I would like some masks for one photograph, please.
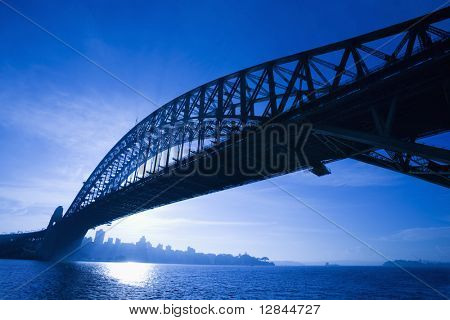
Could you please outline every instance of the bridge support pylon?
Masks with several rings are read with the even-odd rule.
[[[63,210],[62,206],[56,207],[56,209],[50,221],[45,233],[45,236],[37,250],[37,257],[42,260],[63,260],[70,259],[70,256],[76,252],[80,246],[87,230],[76,223],[73,223],[66,221],[71,219],[63,219]]]

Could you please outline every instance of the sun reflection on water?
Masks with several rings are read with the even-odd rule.
[[[110,277],[113,278],[123,284],[137,286],[144,286],[148,283],[151,282],[154,277],[155,269],[155,265],[151,264],[144,263],[128,262],[122,263],[104,263],[105,270],[105,274]]]

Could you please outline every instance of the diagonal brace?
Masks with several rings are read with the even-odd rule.
[[[405,152],[417,155],[447,164],[450,164],[450,151],[445,149],[429,146],[422,144],[407,142],[390,137],[378,135],[336,127],[324,125],[314,125],[312,130],[319,134],[330,136],[375,146],[374,147],[400,152]]]

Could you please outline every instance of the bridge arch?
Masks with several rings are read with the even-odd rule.
[[[311,106],[319,108],[330,100],[341,99],[363,88],[368,82],[395,74],[398,70],[426,61],[435,50],[448,52],[448,33],[434,25],[449,18],[449,8],[445,8],[426,17],[421,17],[363,35],[257,65],[208,82],[172,100],[153,112],[134,127],[107,153],[86,181],[64,216],[70,217],[100,199],[142,179],[155,174],[172,163],[227,139],[232,135],[252,126],[258,127],[283,114],[296,112],[297,120],[307,116]]]

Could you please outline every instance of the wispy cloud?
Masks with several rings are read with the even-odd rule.
[[[437,227],[417,228],[413,228],[401,230],[393,234],[381,238],[381,240],[392,241],[417,241],[432,240],[437,239],[450,238],[450,226],[448,227]]]
[[[34,205],[6,198],[0,197],[0,222],[0,233],[5,233],[21,231],[26,231],[39,230],[46,226],[52,213],[48,207],[39,205]]]
[[[182,225],[183,226],[194,225],[217,226],[264,226],[277,224],[274,222],[268,222],[246,221],[238,221],[204,220],[193,219],[177,218],[162,218],[150,217],[152,218],[147,217],[148,221],[152,224],[163,226],[178,226]]]
[[[308,171],[302,171],[292,176],[296,178],[296,183],[325,187],[360,187],[383,186],[389,186],[398,184],[400,176],[387,170],[378,168],[351,160],[345,160],[327,165],[331,169],[331,174],[326,176],[318,177]]]
[[[20,91],[9,83],[0,94],[0,112],[2,135],[0,139],[0,153],[7,152],[11,159],[21,159],[21,167],[2,166],[0,173],[5,178],[0,185],[0,213],[4,228],[13,219],[19,215],[30,214],[51,214],[56,206],[61,205],[68,207],[85,180],[106,153],[135,123],[137,112],[132,97],[129,101],[124,97],[109,95],[102,95],[97,92],[84,92],[66,91],[50,83],[41,83],[33,77],[30,85],[19,83]],[[26,141],[26,151],[19,142]],[[42,88],[36,88],[38,82]],[[19,134],[20,138],[15,137]]]
[[[36,178],[32,177],[21,184],[14,184],[0,183],[0,197],[21,203],[24,205],[43,206],[56,206],[57,203],[66,204],[71,201],[73,196],[81,186],[81,184],[77,183],[72,179],[65,180],[64,177],[54,178],[50,177],[46,178]]]
[[[75,96],[62,92],[54,92],[31,101],[27,100],[6,104],[1,113],[4,125],[14,126],[32,135],[47,139],[51,142],[73,152],[81,151],[85,154],[99,153],[111,147],[124,133],[131,128],[135,119],[135,114],[128,108],[124,101],[107,102],[100,96]]]

